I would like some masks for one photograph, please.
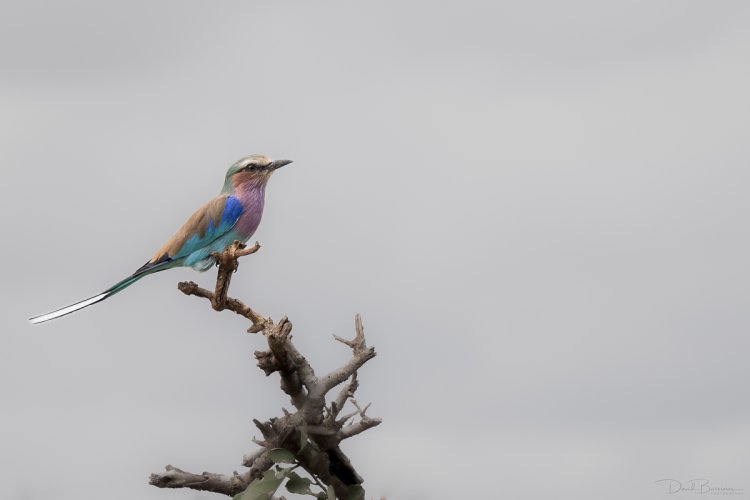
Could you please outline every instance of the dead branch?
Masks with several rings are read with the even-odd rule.
[[[245,490],[250,482],[240,477],[237,473],[230,476],[204,472],[200,474],[194,474],[186,472],[171,465],[165,466],[166,472],[157,474],[150,474],[149,483],[160,488],[189,488],[197,490],[221,493],[229,496],[233,496]]]
[[[245,473],[228,475],[210,473],[192,474],[168,465],[165,472],[151,475],[150,484],[164,488],[188,488],[219,493],[232,496],[245,490],[252,481],[260,479],[274,464],[270,450],[284,448],[293,454],[295,463],[311,475],[316,484],[333,487],[337,498],[351,498],[351,487],[362,484],[363,480],[339,446],[342,441],[380,424],[382,419],[366,416],[369,405],[361,409],[354,399],[354,394],[359,386],[357,370],[376,355],[374,348],[367,347],[360,315],[355,316],[355,336],[351,341],[333,336],[352,350],[352,356],[344,365],[319,378],[312,367],[292,343],[292,324],[285,316],[277,323],[258,313],[241,301],[227,296],[232,275],[237,270],[239,257],[255,253],[261,246],[257,243],[248,249],[238,241],[222,252],[213,254],[218,266],[216,286],[213,293],[192,282],[180,282],[177,288],[185,294],[208,299],[213,309],[220,311],[226,309],[246,318],[252,323],[248,331],[254,333],[263,332],[268,349],[254,352],[258,367],[268,376],[279,372],[281,390],[289,396],[295,412],[283,409],[282,415],[265,421],[253,420],[262,436],[261,440],[252,439],[261,448],[243,457],[242,464],[249,469]],[[330,390],[349,380],[327,405],[326,400]],[[341,412],[348,400],[357,410],[340,418]],[[358,490],[360,499],[364,499],[364,490]]]
[[[260,244],[257,242],[251,247],[247,248],[246,245],[238,241],[235,241],[221,253],[215,252],[211,254],[216,260],[219,268],[214,294],[211,299],[211,305],[215,310],[220,311],[225,307],[229,287],[233,273],[237,271],[239,263],[238,261],[239,257],[257,252],[260,248]]]

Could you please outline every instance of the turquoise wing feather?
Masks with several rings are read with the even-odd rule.
[[[229,233],[242,215],[243,209],[241,202],[234,196],[224,194],[212,200],[197,210],[185,223],[154,255],[144,268],[157,265],[161,263],[185,258],[195,253],[210,247],[215,242]]]

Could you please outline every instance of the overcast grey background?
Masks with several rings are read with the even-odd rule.
[[[95,294],[140,266],[195,208],[219,191],[227,165],[254,151],[296,161],[273,177],[260,230],[261,252],[243,261],[232,290],[266,315],[291,317],[299,346],[321,371],[336,366],[349,354],[330,334],[351,335],[356,311],[379,355],[362,370],[359,395],[385,423],[343,446],[366,479],[367,492],[393,500],[481,498],[664,499],[660,478],[709,478],[712,486],[750,489],[748,254],[750,67],[750,6],[743,1],[414,2],[99,2],[82,0],[65,2],[3,2],[0,14],[0,144],[3,272],[0,365],[0,499],[209,499],[214,495],[147,486],[147,475],[169,463],[188,470],[230,473],[253,447],[251,418],[273,416],[285,404],[275,376],[266,380],[250,358],[264,340],[244,333],[245,323],[175,291],[176,281],[193,278],[209,286],[214,276],[180,269],[152,276],[106,303],[34,328],[25,319]]]

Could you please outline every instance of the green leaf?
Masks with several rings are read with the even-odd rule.
[[[283,480],[276,478],[276,474],[273,470],[269,470],[264,473],[263,477],[252,481],[245,491],[233,497],[233,500],[268,500],[278,488]]]
[[[290,451],[286,449],[282,448],[275,448],[269,451],[269,458],[275,463],[295,463],[295,458],[294,454]]]
[[[297,474],[291,471],[288,475],[289,479],[285,486],[287,490],[291,493],[303,494],[307,494],[314,495],[310,488],[312,482],[310,479],[302,477]]]
[[[360,498],[364,498],[364,490],[361,485],[357,484],[348,486],[346,495],[345,500],[359,500]]]
[[[327,500],[336,500],[335,493],[334,489],[332,485],[328,485],[327,492]]]

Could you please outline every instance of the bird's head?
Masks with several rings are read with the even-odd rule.
[[[293,162],[290,160],[272,160],[265,155],[255,154],[244,157],[229,167],[226,176],[224,187],[224,192],[231,192],[241,185],[253,186],[251,185],[264,186],[274,171]]]

